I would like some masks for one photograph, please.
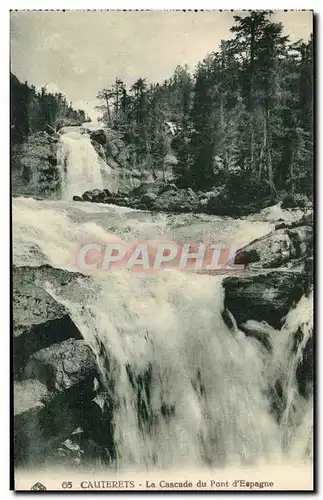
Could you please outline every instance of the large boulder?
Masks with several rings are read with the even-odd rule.
[[[86,380],[90,385],[98,375],[95,356],[90,348],[85,344],[83,340],[69,339],[68,340],[54,344],[46,348],[40,350],[30,356],[28,363],[25,369],[25,377],[40,380],[50,391],[63,391],[78,384]]]
[[[105,146],[107,142],[107,137],[105,131],[102,129],[98,129],[90,132],[90,136],[91,140],[96,142],[102,145],[103,146]]]
[[[304,208],[309,205],[309,201],[307,197],[305,195],[301,194],[287,194],[282,201],[281,206],[282,209],[303,208]]]
[[[152,206],[153,209],[157,211],[175,212],[179,213],[184,212],[184,213],[197,211],[199,204],[199,199],[197,194],[191,189],[169,189],[171,190],[164,191],[157,197]]]
[[[275,228],[276,230],[281,229],[290,229],[302,226],[313,226],[313,213],[311,209],[310,211],[302,212],[300,218],[293,219],[289,221],[282,220],[276,224],[275,223]],[[290,216],[290,211],[285,210],[283,214],[286,214],[286,211]]]
[[[15,377],[21,378],[27,361],[31,354],[50,345],[70,338],[81,339],[81,334],[69,315],[68,311],[49,294],[42,286],[46,281],[56,286],[63,286],[81,277],[80,273],[71,273],[67,271],[51,268],[50,266],[30,267],[13,267],[13,330],[14,338],[13,347],[14,367]]]
[[[65,397],[54,398],[43,384],[36,380],[25,380],[21,382],[16,382],[14,386],[14,440],[15,460],[16,464],[38,464],[42,463],[46,455],[50,455],[54,447],[59,445],[75,428],[77,424],[73,411],[68,405]]]
[[[72,441],[73,437],[82,436],[81,442],[82,450],[78,446],[79,455],[84,461],[93,458],[93,453],[87,452],[88,442],[93,442],[95,448],[100,447],[100,458],[104,458],[102,451],[110,457],[114,457],[114,445],[112,431],[112,424],[110,416],[105,414],[94,400],[96,393],[93,387],[84,383],[78,384],[62,392],[49,392],[45,385],[38,381],[32,379],[14,383],[14,438],[15,464],[25,466],[38,465],[46,463],[50,465],[57,464],[75,465],[78,461],[68,459],[65,452],[74,448]]]
[[[148,207],[153,204],[153,203],[157,198],[157,194],[152,192],[147,192],[141,197],[140,202],[141,203],[146,204]]]
[[[82,194],[82,197],[83,201],[87,201],[99,203],[104,201],[105,200],[107,196],[104,190],[98,189],[94,189],[86,191]]]
[[[313,244],[313,230],[311,226],[302,226],[289,229],[282,229],[276,230],[267,235],[252,242],[237,252],[235,263],[243,264],[249,267],[275,268],[284,265],[292,259],[297,259],[305,257],[311,253]]]
[[[249,320],[264,321],[275,328],[280,329],[282,325],[282,320],[287,314],[291,308],[295,306],[302,296],[309,293],[311,282],[311,277],[306,273],[280,270],[276,271],[263,272],[256,274],[242,274],[239,276],[229,276],[223,280],[223,285],[225,292],[225,306],[231,311],[237,322],[238,326],[245,323]]]

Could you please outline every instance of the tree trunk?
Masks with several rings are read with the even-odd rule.
[[[295,152],[293,149],[291,157],[290,172],[290,178],[291,194],[293,195],[295,190],[295,186],[294,171],[294,164]]]
[[[111,124],[111,113],[110,108],[109,101],[107,98],[106,103],[107,110],[108,116],[108,125],[110,128]]]
[[[249,92],[248,101],[249,121],[250,143],[250,156],[251,172],[255,173],[254,148],[254,129],[253,122],[254,118],[253,91],[254,68],[255,48],[255,27],[253,26],[252,28],[250,42],[250,56],[249,73],[250,71],[249,78]]]
[[[267,125],[266,116],[264,116],[263,127],[263,143],[260,154],[259,161],[259,166],[257,178],[258,184],[260,184],[263,167],[264,161],[266,157],[267,147],[267,131],[266,129]]]
[[[267,162],[267,166],[268,178],[271,194],[275,194],[277,197],[277,192],[274,184],[274,180],[272,162],[271,147],[270,126],[270,112],[268,102],[266,106],[265,122],[266,142]]]

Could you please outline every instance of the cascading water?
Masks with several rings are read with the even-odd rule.
[[[74,195],[80,196],[86,191],[92,189],[103,189],[103,183],[101,171],[104,167],[103,162],[99,157],[92,145],[89,135],[81,133],[79,128],[67,128],[61,131],[61,146],[58,151],[58,165],[60,166],[62,183],[62,198],[68,200],[72,200]]]
[[[296,387],[296,371],[312,329],[312,297],[303,297],[295,308],[291,310],[281,331],[276,331],[264,324],[258,324],[268,335],[272,349],[267,351],[261,343],[238,330],[232,317],[232,329],[222,320],[223,302],[222,278],[182,272],[171,268],[150,276],[121,269],[101,276],[81,278],[65,286],[53,283],[38,283],[66,307],[79,330],[96,355],[106,396],[105,404],[112,418],[113,436],[117,467],[159,468],[191,466],[221,466],[225,464],[283,460],[285,456],[301,461],[310,453],[309,437],[311,433],[311,400],[300,395]],[[18,199],[14,201],[14,226],[15,260],[19,265],[48,263],[56,267],[70,268],[69,259],[75,244],[89,238],[94,242],[108,240],[109,234],[143,236],[166,233],[166,216],[143,215],[147,218],[139,223],[141,213],[116,207],[76,204]],[[219,231],[222,224],[233,237],[243,230],[251,239],[268,231],[267,224],[217,220]],[[280,418],[272,411],[272,395],[278,380],[282,386]],[[303,334],[295,350],[293,342],[296,330]]]

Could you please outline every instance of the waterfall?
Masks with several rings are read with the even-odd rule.
[[[60,166],[62,183],[62,198],[71,201],[74,195],[81,196],[86,190],[103,188],[103,183],[101,171],[104,167],[104,162],[99,157],[92,145],[89,135],[81,133],[80,128],[74,127],[66,127],[61,133],[61,146],[58,151],[58,165]]]
[[[233,328],[229,328],[222,319],[224,296],[221,277],[191,274],[171,268],[150,276],[121,269],[103,276],[90,276],[64,286],[48,283],[39,283],[59,302],[65,306],[85,340],[95,353],[105,392],[105,404],[111,414],[117,467],[124,469],[135,466],[143,469],[191,466],[222,466],[228,464],[250,464],[292,457],[302,462],[308,449],[311,426],[311,401],[300,395],[296,386],[296,371],[312,329],[312,297],[303,297],[287,317],[280,332],[260,322],[257,326],[268,334],[273,349],[268,350],[258,341],[239,330],[233,321]],[[86,237],[94,241],[102,241],[109,236],[107,224],[119,234],[117,228],[127,226],[131,212],[125,212],[118,208],[91,205],[90,223],[86,218],[89,206],[59,202],[16,199],[14,206],[14,223],[15,261],[50,264],[59,267],[66,267],[73,245]],[[282,395],[279,420],[272,409],[272,395],[278,379],[282,383]],[[163,229],[164,220],[157,217],[141,224],[142,231],[155,225],[156,234]],[[296,349],[292,345],[297,330],[303,333]],[[239,233],[240,228],[232,222],[232,235]],[[68,136],[67,143],[80,140]],[[227,218],[222,224],[227,228],[230,222]],[[138,228],[132,219],[129,227]],[[257,225],[249,226],[254,232]]]
[[[270,412],[269,401],[266,397],[267,383],[264,373],[265,354],[261,346],[253,343],[240,332],[233,334],[222,320],[223,294],[220,280],[207,276],[193,276],[170,270],[155,276],[142,276],[124,271],[113,273],[104,280],[87,285],[77,285],[58,291],[47,285],[47,291],[67,308],[86,341],[95,352],[108,395],[108,400],[113,409],[114,437],[116,446],[118,466],[122,468],[133,466],[149,468],[155,467],[162,468],[184,466],[222,465],[236,463],[250,464],[279,454],[279,428]]]

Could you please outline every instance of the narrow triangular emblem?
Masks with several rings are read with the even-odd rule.
[[[38,491],[42,491],[46,490],[46,487],[42,484],[39,482],[35,483],[31,488],[31,490]]]

